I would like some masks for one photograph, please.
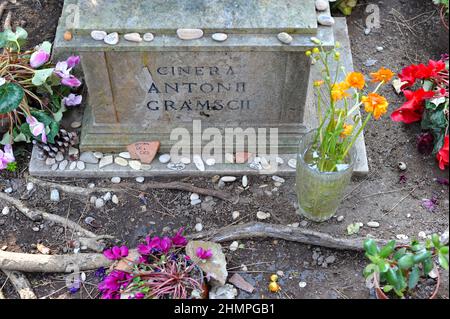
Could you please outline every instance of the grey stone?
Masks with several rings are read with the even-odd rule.
[[[191,205],[194,206],[201,204],[203,202],[199,199],[194,199],[196,200],[191,200]]]
[[[86,167],[85,163],[82,161],[77,161],[76,164],[77,169],[80,170],[84,170]]]
[[[69,170],[74,170],[76,168],[77,164],[77,163],[78,162],[74,161],[72,162],[71,162],[69,166]]]
[[[95,202],[95,207],[97,208],[101,208],[105,205],[105,201],[101,198],[97,198]]]
[[[60,152],[57,153],[55,158],[56,162],[60,162],[64,160],[64,155]]]
[[[319,24],[326,26],[332,26],[336,23],[335,22],[334,18],[327,14],[320,14],[317,19],[318,19]]]
[[[329,0],[316,0],[315,3],[316,10],[320,11],[324,11],[328,9],[329,6],[328,1]]]
[[[55,158],[50,158],[50,157],[46,159],[45,163],[47,166],[51,166],[55,164],[56,162]]]
[[[170,162],[171,158],[172,157],[168,154],[164,154],[160,156],[159,159],[160,163],[166,164]]]
[[[236,288],[232,285],[230,284],[226,284],[222,286],[214,286],[209,292],[209,299],[234,300],[238,295],[238,292]]]
[[[113,177],[112,179],[111,177],[111,182],[114,184],[119,184],[121,182],[121,178],[119,177]]]
[[[138,177],[135,179],[137,183],[144,183],[145,179],[145,178],[141,176],[139,177]]]
[[[87,151],[89,152],[84,152],[80,154],[79,160],[80,160],[86,163],[93,164],[98,164],[99,160],[94,154],[93,152]]]
[[[116,157],[114,160],[115,163],[120,166],[124,167],[128,166],[128,161],[125,159],[121,157]]]
[[[30,182],[28,182],[26,186],[26,190],[29,192],[31,192],[34,188],[34,183]]]
[[[280,32],[277,37],[282,43],[287,44],[291,44],[293,40],[293,38],[292,36],[285,32]]]
[[[50,200],[54,202],[59,202],[60,200],[60,194],[58,190],[56,189],[52,189],[50,195]]]
[[[52,171],[56,171],[58,169],[59,165],[60,164],[56,163],[52,165],[51,169]]]
[[[101,159],[99,163],[99,168],[103,168],[112,164],[113,162],[113,156],[111,155],[107,155],[109,156],[105,156],[102,158]]]

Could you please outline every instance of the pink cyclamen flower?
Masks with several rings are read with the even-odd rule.
[[[68,68],[72,69],[73,68],[77,66],[80,62],[80,57],[78,56],[72,56],[68,58],[66,62],[68,66]]]
[[[170,238],[166,237],[165,237],[161,240],[159,249],[162,253],[166,254],[169,251],[172,246],[172,242]]]
[[[211,249],[206,250],[201,247],[198,247],[196,251],[196,255],[199,259],[203,260],[207,260],[211,258],[213,254]]]
[[[142,255],[147,256],[153,254],[155,250],[159,250],[160,246],[161,240],[159,237],[149,238],[151,237],[146,237],[146,244],[139,244],[137,248],[139,253]]]
[[[50,54],[42,50],[40,50],[33,53],[30,58],[30,66],[34,69],[36,69],[47,63],[50,59]]]
[[[15,158],[13,153],[12,146],[9,144],[8,144],[4,146],[4,150],[3,152],[0,148],[0,170],[1,170],[5,169],[8,165],[10,163],[15,162]]]
[[[114,270],[98,285],[98,289],[102,292],[102,299],[120,299],[120,290],[126,288],[129,284],[132,279],[132,275],[118,270]]]
[[[40,135],[41,135],[41,139],[43,143],[47,143],[47,138],[45,130],[45,125],[37,120],[36,118],[30,115],[26,119],[27,123],[29,124],[30,130],[33,135],[33,136],[37,137]]]
[[[68,63],[69,62],[66,61],[62,62],[58,62],[56,66],[55,67],[54,72],[57,76],[61,78],[61,83],[66,86],[71,87],[73,88],[78,87],[81,85],[81,81],[79,80],[74,76],[70,74],[72,68],[70,68]]]
[[[81,104],[82,102],[82,96],[80,95],[76,95],[72,93],[67,96],[68,97],[63,98],[63,101],[64,105],[69,106],[76,106]]]
[[[103,253],[104,256],[110,260],[119,260],[123,258],[127,257],[129,252],[128,247],[124,246],[118,247],[119,246],[114,246],[113,248],[105,250]]]
[[[184,228],[180,228],[174,237],[171,239],[174,246],[182,247],[186,246],[188,241],[187,240],[186,238],[182,236],[183,232],[184,232]]]

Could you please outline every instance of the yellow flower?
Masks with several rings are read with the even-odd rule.
[[[346,91],[347,90],[350,88],[346,82],[342,82],[340,83],[334,84],[331,91],[331,94],[333,101],[338,101],[350,96]]]
[[[379,71],[370,74],[372,78],[372,82],[376,83],[377,82],[382,82],[386,83],[390,82],[394,75],[394,73],[389,69],[382,67],[378,70]]]
[[[324,83],[324,81],[322,80],[316,80],[318,81],[314,81],[314,85],[315,87],[319,87],[323,85]]]
[[[363,104],[364,103],[365,107],[365,111],[369,113],[373,113],[374,116],[377,121],[383,114],[387,113],[389,103],[388,102],[385,97],[382,96],[376,93],[371,93],[367,95],[369,96],[363,96],[362,99]]]
[[[311,51],[306,51],[306,53],[305,53],[307,57],[309,57],[313,54],[312,53]]]
[[[275,282],[278,281],[278,276],[276,274],[272,274],[274,275],[271,275],[270,280],[271,282]]]
[[[318,49],[317,47],[313,49],[313,53],[317,54],[320,53],[319,47]]]
[[[365,79],[363,74],[358,72],[352,72],[347,75],[346,80],[347,84],[351,87],[361,90],[364,88],[365,84]]]
[[[279,284],[275,282],[271,282],[269,285],[269,291],[273,293],[276,293],[280,291],[281,289],[281,288]]]
[[[340,135],[341,138],[344,138],[351,135],[353,131],[354,127],[353,125],[345,124],[343,126],[344,131],[343,129],[343,131]]]

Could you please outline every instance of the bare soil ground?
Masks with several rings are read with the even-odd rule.
[[[376,221],[382,225],[376,229],[364,226],[358,235],[390,239],[401,233],[415,239],[422,230],[427,234],[444,231],[449,225],[449,189],[433,180],[438,177],[448,178],[448,170],[440,171],[433,158],[420,155],[417,151],[415,142],[420,130],[419,126],[397,124],[386,117],[379,121],[370,123],[366,131],[366,140],[371,174],[366,178],[354,179],[337,214],[345,216],[344,221],[339,222],[335,219],[319,224],[304,221],[303,226],[339,237],[347,237],[346,228],[350,223]],[[250,177],[250,189],[243,191],[237,183],[226,186],[225,191],[240,193],[241,201],[235,205],[214,199],[212,203],[190,206],[189,194],[172,191],[149,191],[148,203],[145,207],[135,191],[122,195],[118,206],[108,204],[100,210],[89,204],[89,199],[63,194],[60,203],[51,203],[48,189],[40,188],[26,201],[27,205],[69,218],[82,224],[85,216],[91,216],[101,223],[102,228],[93,232],[112,234],[118,242],[133,246],[148,234],[154,235],[173,231],[184,225],[188,233],[195,232],[194,225],[200,221],[206,230],[232,224],[232,211],[241,211],[242,222],[255,221],[257,211],[271,212],[271,223],[289,224],[303,221],[295,212],[296,198],[293,179],[289,179],[277,192],[272,192],[273,182],[270,177]],[[239,298],[373,298],[373,294],[366,288],[362,272],[366,262],[363,254],[325,249],[282,241],[266,240],[244,241],[245,248],[232,252],[225,248],[229,265],[257,288],[252,295],[240,291]],[[405,65],[436,59],[448,51],[448,34],[441,25],[438,9],[429,1],[415,0],[361,1],[348,21],[355,68],[366,73],[384,66],[399,72]],[[47,223],[36,224],[28,220],[13,208],[9,215],[0,217],[0,247],[6,245],[8,250],[35,253],[38,241],[51,249],[54,254],[70,252],[66,245],[71,235],[58,226]],[[13,11],[13,21],[23,21],[29,31],[32,46],[53,37],[63,1],[30,0],[16,6],[10,6]],[[63,275],[41,274],[27,275],[38,297],[65,298],[95,298],[97,294],[94,275],[90,272],[85,286],[78,294],[68,295]],[[0,191],[11,186],[14,190],[12,196],[19,198],[25,193],[29,149],[25,146],[19,149],[19,172],[14,174],[0,172]],[[367,5],[373,3],[380,7],[381,28],[372,30],[368,36],[364,33]],[[270,274],[281,270],[285,273],[281,280],[282,292],[278,295],[269,294],[267,290]],[[91,182],[98,187],[111,185],[108,180],[71,180],[66,182],[86,187]],[[421,199],[438,197],[438,208],[432,213],[421,207]],[[0,284],[5,295],[11,298],[19,298],[10,284],[0,273]],[[334,256],[337,260],[326,267],[318,266],[313,256],[314,250],[324,258]],[[386,94],[394,111],[404,100],[392,90]],[[198,186],[210,188],[215,187],[210,178],[185,179]],[[449,298],[448,274],[444,274],[439,297]],[[407,172],[400,172],[397,165],[401,161],[408,165]],[[136,185],[133,179],[119,185],[130,188]],[[377,63],[369,68],[364,65],[368,59],[376,59]],[[248,264],[248,271],[242,271],[237,267]],[[405,183],[399,183],[401,174],[407,178]],[[300,281],[308,283],[304,289],[299,287]],[[376,50],[377,45],[385,48],[381,53]],[[36,225],[43,228],[37,232],[32,230]]]

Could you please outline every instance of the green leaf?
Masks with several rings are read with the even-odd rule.
[[[393,257],[394,257],[394,260],[398,260],[397,261],[406,254],[406,247],[405,249],[404,247],[400,249],[396,251],[396,252]]]
[[[21,132],[19,134],[15,136],[14,141],[15,142],[28,142],[29,140],[26,135]]]
[[[367,254],[368,254],[372,256],[378,255],[377,254],[379,250],[376,243],[373,239],[368,239],[364,241],[364,248]]]
[[[10,29],[6,29],[4,32],[4,37],[6,41],[11,42],[16,42],[18,40],[18,36]]]
[[[439,249],[439,253],[446,255],[450,254],[449,253],[449,246],[444,246]]]
[[[438,256],[439,263],[442,268],[448,271],[449,267],[448,255],[443,254],[439,253]]]
[[[28,34],[26,30],[18,26],[17,25],[15,34],[17,38],[17,40],[26,40],[28,36]]]
[[[378,270],[378,266],[374,264],[370,264],[366,266],[363,272],[364,277],[366,278]]]
[[[33,85],[38,86],[44,85],[49,77],[53,74],[54,69],[53,68],[49,68],[49,69],[36,70],[32,80]]]
[[[407,269],[411,268],[414,264],[414,255],[410,254],[407,254],[398,260],[398,265],[400,269]]]
[[[428,275],[433,269],[434,268],[434,264],[432,260],[433,259],[427,259],[422,262],[424,274]]]
[[[8,83],[0,86],[0,114],[6,114],[18,108],[21,102],[24,97],[24,92],[22,88],[18,85],[14,83]]]
[[[378,264],[378,269],[380,273],[383,273],[387,272],[390,268],[390,264],[387,262],[383,260],[381,260]]]
[[[416,254],[413,259],[415,263],[420,263],[427,259],[432,257],[432,253],[428,251],[426,251]]]
[[[42,50],[49,54],[51,53],[52,45],[50,42],[46,41],[44,42],[39,46],[41,50]]]
[[[393,286],[396,290],[400,290],[401,288],[401,284],[399,278],[395,269],[391,268],[390,267],[386,274],[386,279],[389,284]]]
[[[432,240],[432,242],[435,248],[439,248],[440,246],[440,239],[438,234],[433,234],[431,238]]]
[[[11,136],[9,132],[6,132],[3,136],[1,140],[0,139],[0,144],[3,145],[11,144]]]
[[[391,285],[385,285],[383,288],[383,290],[385,293],[389,293],[394,287]]]
[[[420,277],[420,270],[418,266],[417,265],[413,267],[413,268],[409,275],[408,286],[409,289],[414,289],[419,281]]]
[[[395,240],[391,240],[389,243],[382,248],[379,254],[381,258],[386,258],[392,254],[395,248],[396,241]]]

